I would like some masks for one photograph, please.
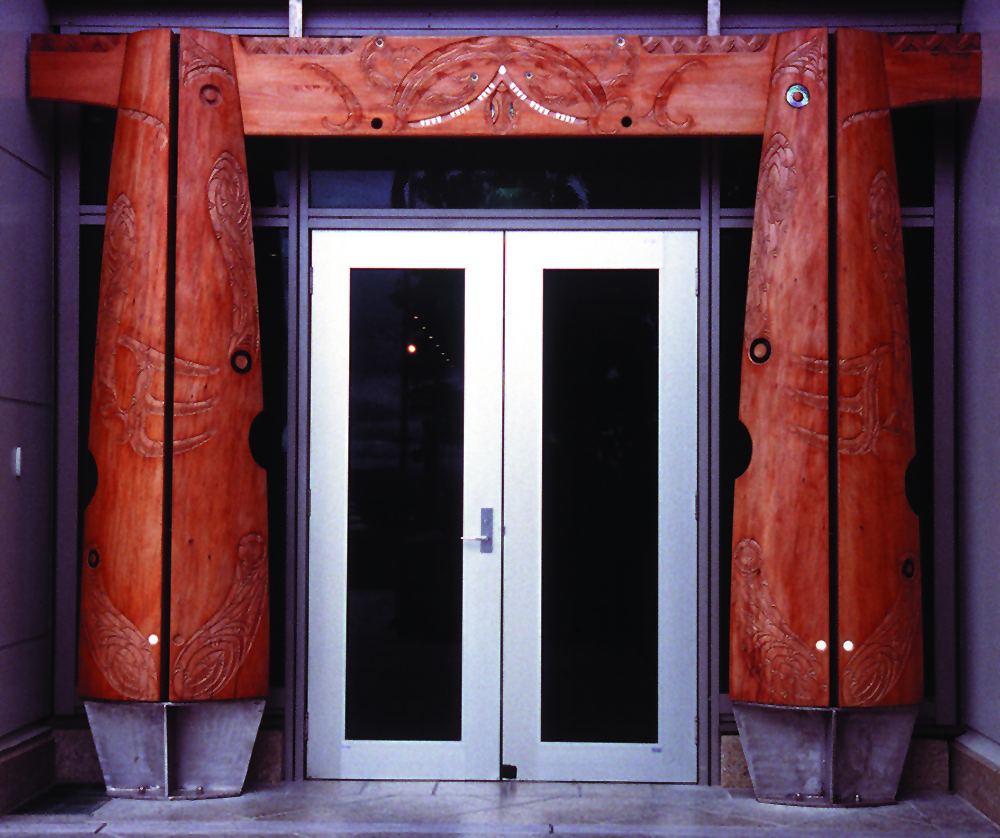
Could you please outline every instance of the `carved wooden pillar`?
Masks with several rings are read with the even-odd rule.
[[[918,522],[905,497],[905,473],[914,455],[913,410],[901,228],[882,35],[843,29],[834,35],[836,77],[830,80],[827,32],[792,33],[779,39],[768,107],[754,227],[741,388],[741,418],[754,441],[750,468],[737,482],[734,526],[730,692],[759,798],[819,805],[864,805],[893,799],[922,689]],[[835,133],[835,215],[828,214],[828,122],[832,113]],[[829,289],[827,242],[834,240],[835,288]],[[832,380],[830,357],[836,357],[836,381]]]
[[[204,796],[239,793],[264,702],[242,707],[227,702],[204,711],[174,703],[221,699],[265,699],[268,687],[268,566],[265,474],[249,453],[250,425],[263,409],[259,332],[250,208],[239,93],[230,37],[183,30],[178,42],[167,29],[129,34],[125,49],[105,234],[89,444],[97,465],[97,491],[84,516],[79,687],[87,703],[109,790],[125,795]],[[240,753],[233,778],[223,778],[215,764],[220,749]],[[133,760],[121,751],[137,741],[146,749]],[[178,48],[179,79],[171,67]],[[134,731],[133,743],[122,744],[127,730]]]

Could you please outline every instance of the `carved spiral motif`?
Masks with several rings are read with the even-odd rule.
[[[794,151],[788,139],[779,132],[774,134],[762,156],[758,180],[753,242],[745,319],[745,341],[748,348],[754,339],[766,333],[768,328],[768,291],[775,258],[779,253],[786,230],[785,222],[790,215],[796,199],[797,181]]]
[[[267,545],[263,537],[253,532],[241,537],[237,552],[238,559],[233,580],[225,600],[217,612],[184,643],[174,663],[172,676],[173,688],[178,697],[191,700],[207,699],[217,695],[235,675],[245,660],[257,634],[267,599],[268,581]]]
[[[229,357],[240,348],[256,359],[259,349],[259,317],[256,301],[250,292],[255,289],[255,278],[248,179],[234,156],[228,152],[223,152],[214,165],[207,184],[208,211],[229,275],[233,303],[232,316],[232,333],[228,353]]]
[[[856,706],[872,706],[881,701],[897,683],[911,653],[921,627],[919,575],[909,578],[903,577],[898,593],[890,609],[877,628],[855,651],[844,670],[843,691],[846,702]],[[904,558],[916,564],[916,557],[909,554]]]
[[[822,681],[822,666],[807,644],[791,629],[772,596],[764,575],[764,560],[762,548],[755,540],[748,538],[740,541],[734,549],[733,560],[734,636],[739,638],[739,651],[751,675],[767,692],[788,702],[808,705],[824,701],[828,693],[828,685]]]
[[[159,681],[157,661],[146,638],[139,630],[112,602],[103,580],[103,565],[97,564],[92,568],[85,558],[83,565],[84,580],[81,604],[81,631],[84,643],[109,684],[125,698],[133,700],[157,700],[159,696]],[[90,543],[83,549],[85,557],[96,548]]]

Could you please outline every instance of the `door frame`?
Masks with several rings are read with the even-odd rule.
[[[497,701],[496,723],[497,733],[495,746],[491,749],[488,744],[483,749],[483,753],[472,756],[472,750],[464,749],[462,743],[434,743],[435,747],[428,749],[428,743],[422,743],[424,765],[417,756],[418,751],[414,750],[412,757],[409,753],[408,743],[377,743],[365,742],[364,749],[366,754],[371,751],[373,759],[383,759],[391,762],[401,750],[403,754],[402,760],[396,758],[394,764],[420,766],[404,769],[411,779],[435,779],[443,777],[443,771],[436,766],[461,764],[463,760],[473,760],[469,763],[470,773],[481,772],[479,776],[494,776],[499,762],[498,757],[502,752],[505,762],[512,758],[524,763],[534,779],[557,779],[554,772],[562,773],[558,766],[570,758],[579,764],[593,766],[585,770],[590,773],[593,779],[607,781],[636,781],[697,782],[701,761],[698,743],[705,741],[700,735],[700,728],[706,721],[702,687],[704,676],[704,668],[705,647],[701,640],[703,629],[703,605],[700,598],[697,594],[701,589],[700,581],[703,577],[703,567],[706,562],[705,551],[699,546],[703,543],[704,530],[698,508],[700,501],[696,490],[703,471],[703,459],[701,450],[703,446],[704,435],[701,430],[704,414],[701,408],[704,374],[704,354],[702,347],[704,324],[704,314],[699,303],[701,286],[703,280],[699,267],[706,243],[698,225],[673,223],[653,225],[640,225],[646,228],[645,233],[664,233],[689,231],[701,233],[695,243],[683,236],[675,240],[674,247],[670,250],[659,251],[659,256],[654,252],[660,246],[667,248],[666,240],[660,240],[662,244],[653,245],[653,252],[648,242],[641,242],[643,231],[635,229],[639,226],[634,221],[630,224],[616,224],[618,228],[627,227],[631,229],[611,231],[606,228],[611,225],[603,224],[596,230],[592,228],[581,230],[578,223],[572,231],[577,234],[584,233],[619,232],[635,234],[638,238],[636,243],[643,249],[642,255],[630,256],[618,253],[616,267],[628,269],[632,268],[665,267],[661,274],[659,296],[661,300],[660,317],[661,348],[668,330],[665,318],[669,309],[674,306],[690,306],[684,326],[693,332],[678,336],[680,339],[697,343],[697,358],[696,369],[691,373],[694,380],[694,388],[698,395],[692,400],[690,389],[685,397],[679,398],[669,392],[661,386],[659,398],[661,416],[667,415],[666,411],[688,413],[683,422],[693,426],[692,436],[695,438],[685,443],[686,450],[690,450],[693,461],[691,470],[684,472],[690,475],[694,485],[687,483],[678,492],[675,487],[667,490],[668,497],[664,498],[661,488],[661,516],[660,531],[662,540],[665,532],[664,511],[668,506],[672,507],[672,514],[682,516],[689,513],[695,518],[681,549],[691,556],[691,565],[686,567],[684,562],[671,561],[661,546],[660,568],[661,582],[658,609],[658,620],[661,624],[660,635],[662,648],[658,654],[659,666],[658,665],[659,679],[658,694],[664,707],[682,705],[692,714],[689,728],[687,722],[682,720],[685,716],[671,715],[662,708],[658,710],[658,742],[651,746],[639,744],[632,746],[623,746],[629,755],[612,753],[613,749],[623,749],[622,745],[608,745],[580,743],[545,743],[537,744],[525,751],[522,743],[529,742],[534,735],[539,721],[536,707],[527,716],[528,727],[535,725],[525,738],[524,731],[518,730],[519,750],[517,756],[512,757],[500,747],[500,741],[501,731],[501,723],[524,729],[524,723],[519,718],[518,723],[513,721],[513,714],[506,714],[506,719],[500,715],[501,706],[513,707],[522,703],[516,699],[522,690],[525,694],[538,693],[536,697],[540,701],[540,683],[534,688],[528,688],[517,679],[510,681],[510,670],[505,662],[503,669],[503,685],[501,689],[499,658],[501,648],[510,642],[500,636],[496,638],[497,665],[495,669],[497,682],[494,691]],[[441,250],[440,245],[442,241],[447,243],[449,234],[454,238],[456,231],[452,230],[440,235],[443,231],[425,228],[415,232],[410,225],[395,225],[390,231],[382,224],[365,225],[366,228],[376,228],[379,233],[402,232],[405,237],[407,232],[436,233],[442,237],[435,239],[435,244],[426,250],[422,244],[411,257],[412,248],[407,248],[407,253],[397,266],[395,258],[380,259],[378,267],[432,267],[431,261],[425,264],[429,251],[439,254]],[[571,247],[566,247],[567,240],[558,235],[568,230],[553,230],[551,224],[527,226],[527,229],[539,232],[548,237],[553,236],[553,243],[557,245],[553,264],[544,263],[553,269],[589,267],[595,264],[591,259],[600,249],[587,246],[579,248],[580,241],[575,242],[576,247],[588,252],[581,260]],[[541,577],[533,583],[530,571],[526,577],[522,574],[515,579],[511,574],[514,564],[507,562],[503,571],[505,580],[504,585],[511,585],[511,589],[525,584],[531,592],[526,598],[528,602],[527,611],[521,606],[516,613],[513,609],[507,609],[503,619],[505,635],[512,637],[517,633],[515,627],[516,621],[521,620],[525,613],[531,612],[540,621],[540,599],[533,609],[531,605],[532,595],[541,591],[537,583]],[[338,571],[337,576],[343,575],[343,579],[336,579],[328,573],[327,568],[309,566],[312,577],[309,589],[309,609],[322,607],[330,609],[332,604],[318,601],[322,598],[318,592],[322,586],[338,585],[346,592],[346,568],[342,573]],[[344,692],[343,673],[332,677],[328,667],[320,657],[313,659],[311,655],[307,670],[311,678],[310,687],[318,687],[324,690],[332,690],[340,695]],[[466,691],[473,682],[469,678],[470,673],[463,672],[463,682],[466,686],[463,690],[463,736],[466,732],[465,720],[467,716],[476,726],[488,721],[483,712],[488,702],[476,701],[468,702]],[[341,761],[339,753],[327,757],[323,760],[311,760],[308,751],[308,742],[306,742],[306,777],[319,776],[319,770],[323,771],[325,776],[340,774]],[[343,603],[338,603],[331,608],[337,612],[334,618],[327,621],[324,646],[331,642],[337,642],[334,636],[339,625],[341,633],[346,625],[346,599],[342,596]],[[667,636],[664,632],[663,621],[672,617],[678,613],[684,624],[691,624],[683,636],[687,642],[671,643],[664,641]],[[513,645],[503,654],[518,656],[527,655],[533,664],[538,664],[538,676],[540,676],[540,645],[534,644],[529,638],[527,647],[523,638],[517,640],[516,652]],[[338,711],[334,710],[333,715],[328,711],[324,711],[322,715],[315,715],[313,724],[322,724],[325,729],[332,724],[335,730],[343,731],[343,707]],[[333,331],[342,331],[346,334],[348,329],[347,313],[342,309],[334,315],[338,318],[336,322],[330,322],[325,311],[320,312],[324,319],[324,334]],[[516,235],[524,232],[526,225],[498,224],[496,217],[489,219],[493,223],[488,226],[501,242],[503,233],[508,232]],[[334,474],[342,474],[346,480],[346,447],[342,454],[338,454],[335,462],[323,462],[321,468],[324,472],[332,468]],[[539,296],[538,306],[532,306],[530,302],[531,291],[526,299],[522,290],[528,286],[521,282],[521,298],[520,303],[524,310],[532,312],[528,320],[541,316],[541,300]],[[442,260],[436,255],[432,256],[433,267],[458,267],[463,265],[461,255],[453,265],[451,253]],[[690,675],[677,684],[670,683],[669,674],[672,664],[683,668]],[[661,349],[660,376],[667,375],[668,369],[675,369],[675,365],[670,358],[665,355]],[[312,243],[312,232],[340,230],[350,236],[350,232],[360,232],[356,228],[326,227],[318,229],[314,227],[308,234]],[[473,230],[463,230],[457,233],[463,240],[474,239],[477,233],[484,232],[485,225]],[[483,638],[479,638],[475,643],[470,644],[463,631],[463,658],[471,652]],[[501,473],[506,475],[504,479],[509,479],[515,470],[508,464],[512,461],[504,455]],[[662,477],[667,439],[661,435],[659,447],[661,452],[661,487],[664,485]],[[470,505],[475,512],[476,503],[466,491],[465,504],[465,517],[470,518]],[[361,236],[353,240],[348,238],[345,245],[352,255],[360,255],[356,242]],[[499,508],[498,526],[502,528],[506,510],[503,500],[496,503]],[[308,486],[313,465],[311,453],[306,462],[305,477]],[[505,368],[507,363],[504,359],[504,341],[501,334],[499,345],[501,356],[498,366]],[[671,281],[670,277],[677,275],[670,267],[674,267],[677,272],[686,273],[690,279],[686,278],[680,282]],[[309,640],[315,643],[321,637],[314,626],[309,628]],[[486,685],[477,684],[478,691],[494,687],[492,673]],[[343,746],[346,760],[354,761],[350,752],[351,745],[344,742]],[[507,389],[509,399],[511,395],[509,383],[503,374],[501,378],[501,386]],[[509,256],[501,245],[501,265],[508,263]],[[343,435],[346,440],[346,405],[343,409]],[[311,369],[305,387],[307,395],[311,393]],[[471,532],[475,527],[475,523],[467,519],[465,529]],[[327,400],[324,395],[322,405],[318,405],[316,409],[323,410],[328,409]],[[541,324],[539,319],[537,337],[539,342],[536,350],[541,351],[540,334]],[[689,357],[683,362],[685,370],[691,370]],[[311,519],[307,525],[310,535],[315,529]],[[311,318],[314,313],[314,307],[311,302],[307,310]],[[346,509],[343,516],[344,520],[338,522],[342,527],[346,527]],[[501,285],[505,295],[511,292],[505,283]],[[508,315],[501,299],[501,310],[505,319]],[[323,339],[325,347],[327,341],[315,332],[314,341]],[[484,241],[475,246],[485,250],[488,246]],[[310,268],[311,294],[314,294],[312,272]],[[310,404],[310,414],[316,422],[315,410]],[[312,360],[312,349],[307,353],[307,362]],[[366,264],[356,264],[349,262],[353,267],[366,267]],[[466,427],[468,440],[469,419],[467,411]],[[497,606],[499,610],[500,597],[499,588],[497,592]],[[481,767],[476,770],[470,767],[481,763]],[[328,305],[329,301],[324,293],[324,305]],[[506,450],[506,435],[504,437],[503,449]],[[343,372],[338,374],[346,375],[346,361]],[[525,358],[520,358],[518,363],[524,364]],[[632,770],[633,764],[639,767],[637,771]],[[529,240],[532,236],[525,236],[521,240]],[[535,291],[540,295],[541,289],[540,285]],[[471,401],[467,389],[467,404]],[[675,591],[671,588],[671,584],[675,587],[682,590]],[[468,587],[464,598],[468,602]],[[324,673],[322,677],[317,677],[321,669]],[[526,672],[527,680],[531,680],[531,675]],[[352,769],[345,769],[345,773],[350,774]],[[309,715],[313,710],[307,710],[307,722]],[[515,266],[515,270],[522,268],[526,266]],[[693,308],[694,317],[689,317]],[[331,476],[326,481],[337,479]],[[527,363],[531,366],[531,359],[527,359]],[[504,704],[500,705],[501,694]],[[668,375],[678,374],[676,370]],[[469,381],[467,367],[467,387]],[[473,581],[473,585],[478,585],[478,581]],[[458,241],[452,237],[451,242]],[[488,765],[492,759],[492,767]],[[540,390],[537,397],[541,398]],[[537,464],[540,469],[540,459]],[[540,433],[540,426],[536,430]],[[322,762],[322,769],[318,768]],[[456,251],[461,249],[455,246]],[[492,738],[486,737],[491,742]],[[411,242],[417,241],[411,238]],[[528,648],[534,646],[538,648]]]

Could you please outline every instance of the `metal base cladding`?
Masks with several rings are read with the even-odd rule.
[[[871,708],[823,708],[781,707],[739,702],[733,707],[756,798],[760,802],[819,807],[855,807],[888,805],[894,802],[918,709],[917,705]]]
[[[109,796],[136,799],[202,799],[239,796],[242,791],[265,703],[262,699],[183,703],[162,702],[88,701],[85,706]]]

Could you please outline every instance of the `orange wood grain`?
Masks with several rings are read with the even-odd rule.
[[[817,641],[829,642],[829,558],[828,365],[828,32],[822,28],[782,34],[777,37],[755,211],[740,390],[740,418],[752,437],[753,451],[749,469],[736,481],[733,538],[730,669],[730,697],[734,700],[801,706],[828,706],[830,649],[818,650]],[[786,101],[786,92],[793,83],[806,86],[810,97],[807,106],[795,108]],[[768,340],[772,355],[762,364],[750,359],[757,340]]]
[[[837,316],[839,412],[838,475],[839,632],[841,643],[851,642],[853,650],[839,649],[840,703],[844,706],[871,706],[916,703],[922,700],[922,634],[918,521],[905,496],[905,472],[915,453],[910,349],[900,213],[889,106],[889,92],[883,67],[883,38],[874,33],[840,29],[837,34]]]
[[[510,36],[463,38],[412,38],[382,36],[353,39],[233,38],[247,133],[304,135],[420,133],[434,135],[749,134],[762,132],[773,46],[772,36],[641,38],[637,36],[579,36],[538,39]]]
[[[893,108],[914,104],[978,99],[981,95],[982,56],[979,33],[932,35],[881,35],[889,106]]]
[[[65,101],[117,107],[122,80],[127,36],[57,35],[32,35],[29,56],[30,95],[35,98]]]
[[[150,644],[149,637],[162,638],[161,613],[163,543],[164,421],[167,283],[171,34],[168,29],[129,34],[122,77],[106,221],[88,445],[98,468],[98,490],[85,511],[81,585],[80,695],[90,698],[160,699],[160,644]]]
[[[268,623],[266,473],[253,461],[249,447],[250,424],[263,408],[258,316],[248,183],[239,90],[230,37],[213,33],[181,30],[179,66],[177,224],[175,303],[174,442],[172,490],[170,700],[266,697],[268,682]]]

